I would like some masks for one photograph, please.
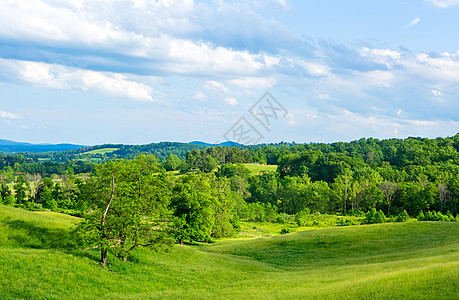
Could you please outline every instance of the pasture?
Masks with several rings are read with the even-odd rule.
[[[97,298],[208,299],[272,299],[305,298],[309,299],[380,298],[428,299],[436,298],[457,299],[459,295],[459,223],[441,222],[416,222],[325,228],[257,238],[244,238],[222,240],[209,244],[175,246],[168,253],[155,253],[146,249],[137,250],[130,262],[124,263],[111,256],[108,269],[100,268],[97,263],[98,253],[95,249],[82,249],[71,229],[80,219],[61,214],[45,212],[32,212],[0,205],[0,298],[92,299]]]

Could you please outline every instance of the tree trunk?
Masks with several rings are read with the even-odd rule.
[[[108,249],[104,248],[101,248],[101,252],[100,263],[103,267],[106,267],[107,261],[107,255]]]

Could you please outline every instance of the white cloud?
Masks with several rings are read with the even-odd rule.
[[[339,135],[344,139],[350,140],[366,136],[367,137],[385,138],[390,137],[425,136],[438,136],[438,132],[443,132],[445,128],[451,128],[454,133],[454,128],[458,128],[459,122],[452,120],[442,120],[436,119],[432,120],[403,118],[401,115],[391,117],[391,116],[376,114],[367,115],[354,112],[344,109],[339,109],[334,114],[326,113],[322,113],[323,121],[323,126],[329,131]]]
[[[367,72],[362,74],[366,84],[370,86],[378,86],[385,87],[387,88],[392,86],[396,79],[395,75],[390,71],[385,71],[375,70],[377,71],[373,71]]]
[[[8,80],[16,79],[20,81],[40,87],[62,89],[79,89],[85,91],[91,91],[118,97],[127,97],[135,100],[148,101],[154,101],[153,96],[154,92],[152,88],[139,82],[129,80],[126,75],[116,73],[102,72],[98,72],[67,67],[60,65],[37,62],[0,59],[0,68],[7,74],[15,78],[6,78]]]
[[[225,102],[228,104],[232,106],[234,106],[238,105],[238,102],[236,98],[232,97],[231,98],[227,98],[226,97]]]
[[[179,74],[230,75],[256,75],[262,71],[267,70],[280,62],[276,55],[271,55],[235,49],[236,41],[229,45],[224,41],[220,42],[215,39],[224,32],[207,32],[208,24],[220,24],[221,19],[234,20],[232,12],[246,9],[244,5],[231,5],[223,2],[208,4],[191,0],[170,1],[122,0],[118,1],[46,0],[29,1],[25,0],[16,1],[0,1],[0,36],[7,39],[23,41],[46,47],[48,51],[68,54],[71,64],[75,61],[96,61],[99,69],[101,65],[124,67],[132,71],[131,58],[139,59],[134,61],[139,67],[152,73],[157,70],[164,72]],[[246,39],[251,43],[252,37],[263,34],[268,42],[278,40],[271,35],[287,36],[277,31],[281,24],[271,24],[271,28],[267,33],[264,26],[254,29],[250,25],[245,28],[250,31]],[[252,23],[254,19],[270,23],[252,11],[245,13],[240,21]],[[89,53],[87,57],[82,57],[77,52],[83,49]],[[127,57],[121,61],[111,55],[124,55]],[[234,31],[230,25],[222,30]],[[228,39],[236,35],[230,32]]]
[[[207,95],[200,91],[197,91],[193,97],[195,100],[202,101],[206,101],[208,99]]]
[[[403,65],[407,68],[409,73],[415,76],[419,76],[434,82],[441,82],[444,84],[459,84],[459,53],[453,54],[446,52],[436,56],[432,56],[426,53],[418,54],[414,58],[404,61]]]
[[[311,76],[318,76],[316,77],[326,76],[330,74],[331,68],[328,66],[318,61],[306,61],[302,60],[295,62],[293,60],[289,60],[292,65],[293,68],[296,64],[303,67]]]
[[[442,103],[445,102],[444,97],[443,99],[444,93],[438,89],[433,89],[431,90],[433,97],[433,99],[437,101]]]
[[[222,83],[218,81],[212,80],[211,81],[207,81],[205,85],[206,88],[215,89],[219,90],[225,93],[229,92],[228,88]]]
[[[455,5],[459,4],[459,0],[425,0],[428,2],[433,5],[437,7],[444,8]]]
[[[0,110],[0,118],[9,119],[22,119],[22,116],[9,112],[3,111],[4,110]]]
[[[390,68],[391,67],[400,60],[401,56],[399,52],[388,49],[372,49],[365,47],[360,50],[360,55],[369,59],[370,59],[375,62],[383,64]]]
[[[228,83],[249,89],[260,89],[264,90],[272,88],[275,83],[276,83],[276,79],[272,77],[267,78],[259,77],[243,77],[245,78],[229,80],[228,79]]]
[[[422,20],[418,17],[416,18],[414,18],[411,22],[406,25],[402,26],[402,28],[408,28],[413,26],[419,23]]]
[[[329,93],[318,91],[316,89],[315,93],[317,97],[318,98],[322,100],[333,100],[333,97],[328,94]]]
[[[443,93],[440,91],[436,89],[435,89],[431,90],[431,91],[434,96],[435,97],[439,97],[443,96]]]

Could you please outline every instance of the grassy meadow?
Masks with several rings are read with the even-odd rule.
[[[71,229],[80,219],[61,214],[45,212],[32,212],[0,205],[0,298],[92,299],[96,298],[163,299],[251,299],[329,299],[342,298],[363,299],[386,298],[421,299],[457,299],[459,295],[459,223],[441,222],[417,222],[323,228],[280,235],[272,235],[255,238],[239,238],[222,240],[209,244],[175,246],[168,253],[155,253],[146,249],[137,250],[129,263],[123,263],[111,256],[108,269],[97,266],[98,252],[93,249],[80,249]]]
[[[255,175],[259,174],[264,171],[276,171],[277,169],[277,165],[267,165],[252,163],[244,163],[243,165],[250,171],[250,175]]]
[[[100,148],[102,149],[98,149],[85,152],[84,152],[80,154],[87,155],[104,154],[111,153],[116,151],[120,149],[118,148]]]

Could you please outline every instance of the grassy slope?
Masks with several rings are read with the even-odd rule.
[[[82,155],[86,155],[103,154],[111,153],[118,150],[120,149],[118,148],[100,148],[102,149],[98,149],[85,152],[81,153]]]
[[[244,163],[244,166],[248,169],[250,170],[250,174],[253,175],[259,174],[263,171],[276,171],[277,169],[277,165],[266,165],[250,163]]]
[[[34,213],[0,205],[0,298],[128,298],[341,298],[459,298],[459,223],[423,222],[329,228],[256,239],[241,239],[220,241],[214,244],[191,247],[187,246],[175,246],[171,253],[156,254],[146,250],[137,251],[135,257],[139,262],[123,264],[112,258],[110,267],[115,273],[97,266],[97,252],[93,250],[75,251],[67,230],[79,219],[52,213]]]

